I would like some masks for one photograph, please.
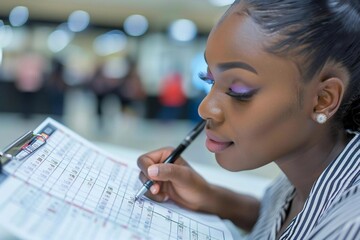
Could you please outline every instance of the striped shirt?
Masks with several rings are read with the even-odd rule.
[[[334,240],[360,239],[360,137],[360,133],[356,133],[355,135],[342,152],[323,172],[313,185],[309,195],[302,210],[291,222],[279,239],[286,240],[292,239],[301,240],[335,239]],[[262,200],[260,214],[259,218],[254,228],[247,238],[252,240],[256,239],[276,239],[277,234],[280,229],[295,193],[295,189],[284,175],[280,175],[275,181],[266,191]]]

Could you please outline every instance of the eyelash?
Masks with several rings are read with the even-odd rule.
[[[227,93],[226,91],[226,94],[240,101],[250,101],[253,96],[257,93],[258,89],[254,89],[249,91],[250,92],[239,93],[233,92],[231,89],[231,87]]]
[[[236,99],[237,100],[247,102],[245,101],[250,101],[253,96],[257,93],[258,89],[254,89],[247,92],[241,93],[237,93],[231,90],[233,89],[229,88],[228,92],[226,92],[227,95]],[[207,83],[211,85],[214,85],[214,80],[210,72],[200,72],[198,75],[200,79]]]
[[[211,73],[207,72],[200,72],[198,75],[200,79],[209,84],[212,85],[214,84],[214,80]]]

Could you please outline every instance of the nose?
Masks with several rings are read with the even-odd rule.
[[[217,122],[222,122],[224,119],[224,115],[221,107],[221,103],[220,99],[217,99],[213,90],[213,88],[208,95],[203,99],[198,108],[198,112],[201,117],[202,118],[206,120],[211,120]]]

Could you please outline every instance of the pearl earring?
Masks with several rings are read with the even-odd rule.
[[[324,114],[323,113],[319,113],[318,115],[317,113],[316,120],[319,124],[322,124],[326,122],[327,120],[327,116]]]

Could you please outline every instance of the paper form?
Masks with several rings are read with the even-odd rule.
[[[146,198],[134,202],[134,196],[141,186],[138,176],[139,170],[134,166],[135,159],[129,160],[117,160],[62,125],[51,119],[47,119],[34,132],[45,132],[51,128],[46,144],[25,160],[13,160],[4,166],[3,171],[9,175],[0,185],[0,224],[17,236],[26,239],[130,239],[138,240],[145,239],[194,239],[219,240],[232,239],[231,234],[220,219],[214,216],[196,213],[182,209],[172,204],[162,204],[154,202]]]

